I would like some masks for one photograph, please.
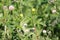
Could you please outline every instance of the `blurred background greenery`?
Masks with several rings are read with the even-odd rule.
[[[60,0],[0,0],[0,40],[60,40]]]

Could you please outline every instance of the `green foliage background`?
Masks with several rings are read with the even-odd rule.
[[[60,0],[0,0],[0,40],[60,40]],[[12,5],[14,6],[14,10],[9,10],[9,6]],[[48,31],[45,33],[43,33],[43,29],[44,30]],[[5,9],[2,7],[6,6],[8,8]],[[52,13],[53,9],[57,11],[53,13],[53,11]],[[25,32],[28,28],[29,32]],[[36,28],[34,30],[31,28]],[[51,31],[51,33],[47,33],[50,31]],[[23,25],[26,24],[28,25]]]

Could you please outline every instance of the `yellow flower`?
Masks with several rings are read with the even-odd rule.
[[[34,8],[32,8],[32,11],[35,12],[37,10]]]
[[[23,17],[23,14],[20,14],[20,17]]]

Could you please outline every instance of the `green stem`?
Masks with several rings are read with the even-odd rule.
[[[43,38],[46,40],[46,37]]]

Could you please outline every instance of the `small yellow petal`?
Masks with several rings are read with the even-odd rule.
[[[23,17],[23,14],[20,14],[20,17]]]
[[[33,13],[35,11],[37,10],[34,8],[32,8]]]

